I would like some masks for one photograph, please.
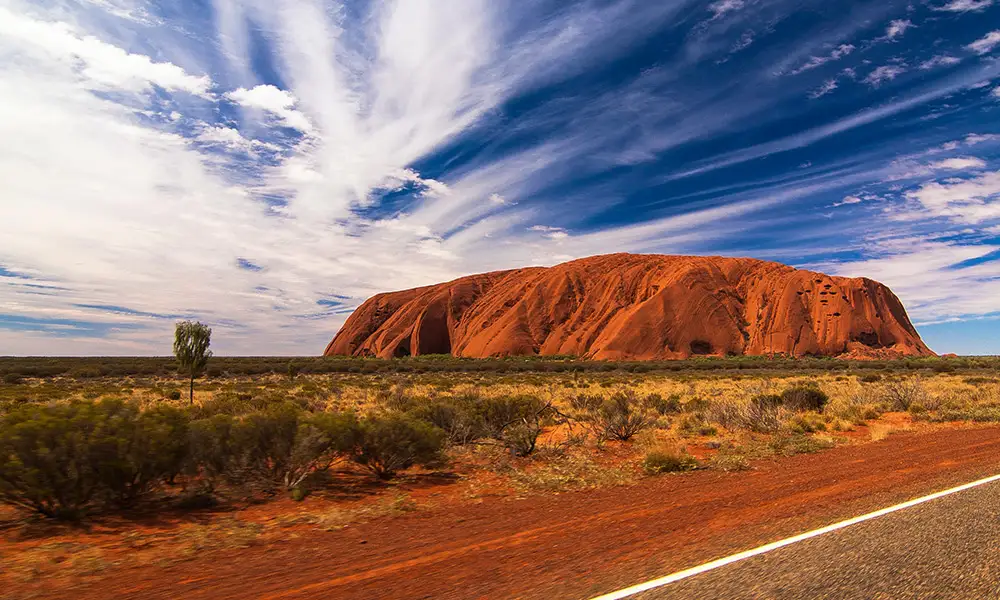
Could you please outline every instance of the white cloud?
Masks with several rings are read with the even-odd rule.
[[[987,166],[986,162],[977,157],[953,157],[929,164],[928,167],[934,170],[958,170],[981,169]]]
[[[26,118],[0,118],[0,137],[20,143],[0,145],[0,175],[12,207],[0,222],[0,265],[60,286],[61,292],[35,297],[0,283],[0,306],[18,315],[99,322],[111,328],[104,336],[0,333],[0,346],[20,352],[169,353],[171,315],[189,314],[214,324],[220,353],[301,353],[321,350],[352,307],[374,292],[424,285],[470,273],[614,251],[710,252],[776,220],[767,208],[871,183],[869,168],[841,168],[815,156],[816,166],[747,189],[720,183],[704,198],[665,198],[641,223],[591,230],[580,225],[620,201],[613,186],[576,189],[562,184],[596,166],[632,164],[751,122],[769,126],[777,103],[803,93],[803,87],[779,93],[763,88],[716,97],[676,79],[708,63],[689,56],[651,68],[623,91],[615,88],[590,100],[578,117],[537,145],[510,144],[524,120],[508,121],[498,108],[520,93],[608,64],[693,3],[628,1],[580,3],[538,19],[512,14],[485,0],[378,3],[356,23],[317,1],[218,1],[219,24],[168,21],[161,27],[118,16],[76,14],[78,4],[56,1],[11,12],[63,28],[74,41],[99,40],[130,65],[129,70],[103,65],[100,53],[50,52],[34,41],[0,34],[0,110]],[[945,95],[952,80],[881,106],[748,150],[747,156],[801,147]],[[264,41],[282,84],[276,88],[256,79],[249,50],[239,46],[251,22]],[[788,62],[797,67],[821,46],[820,65],[854,50],[829,43],[853,38],[845,34],[801,45]],[[727,19],[712,26],[738,33],[754,15],[730,3],[716,3]],[[488,146],[469,152],[451,152],[479,124],[488,125]],[[771,61],[747,52],[746,74],[766,80],[774,72]],[[529,116],[531,122],[562,123],[555,103]],[[163,318],[87,309],[80,304],[122,306]],[[886,148],[880,143],[857,156],[859,165]],[[345,305],[334,309],[316,301],[346,295]],[[257,271],[238,268],[240,258],[267,268]],[[731,34],[717,44],[718,54],[733,48]],[[106,1],[116,7],[145,6],[145,2]],[[881,12],[868,23],[885,23]]]
[[[955,268],[960,264],[984,257],[1000,250],[996,245],[932,241],[919,237],[900,236],[875,242],[865,250],[874,257],[839,263],[825,263],[811,266],[829,273],[849,277],[863,276],[879,281],[887,285],[903,300],[910,318],[918,325],[966,318],[1000,311],[1000,261],[990,261],[962,268]]]
[[[279,152],[283,149],[275,144],[246,138],[237,130],[229,127],[204,124],[193,139],[204,144],[219,146],[233,152],[242,152],[252,155],[263,150],[274,152]]]
[[[908,20],[893,20],[886,29],[886,37],[891,40],[892,40],[904,34],[906,30],[914,26],[912,22]]]
[[[939,55],[925,61],[919,65],[919,69],[924,70],[928,70],[943,66],[951,66],[960,63],[962,59],[947,55]]]
[[[832,50],[830,54],[823,56],[813,56],[805,63],[790,73],[792,75],[797,75],[806,71],[817,68],[829,62],[838,60],[852,53],[857,48],[850,44],[841,44]]]
[[[150,91],[154,85],[172,92],[185,92],[198,96],[209,97],[212,80],[206,75],[191,75],[177,65],[166,62],[155,62],[147,56],[128,52],[114,45],[106,43],[94,36],[82,34],[66,23],[36,20],[0,7],[0,37],[6,38],[5,44],[16,44],[15,52],[33,59],[42,58],[57,61],[65,68],[77,70],[84,83],[93,89],[105,89],[138,92]]]
[[[900,75],[906,72],[906,67],[899,65],[884,65],[873,70],[863,81],[874,87],[878,87],[883,83],[887,81],[891,81]]]
[[[308,118],[301,112],[292,108],[297,104],[297,100],[293,94],[272,85],[267,84],[256,86],[250,89],[240,88],[227,93],[226,97],[235,103],[248,108],[263,110],[280,118],[287,126],[306,133],[312,132],[313,128]]]
[[[542,233],[544,237],[554,240],[562,240],[566,239],[570,236],[563,228],[559,227],[540,225],[535,225],[528,228],[529,231]]]
[[[994,134],[968,134],[964,140],[965,143],[969,145],[974,145],[996,141],[1000,141],[1000,135]]]
[[[845,205],[849,205],[861,203],[863,201],[861,197],[851,195],[845,197],[840,201],[836,202],[831,206],[836,207]]]
[[[1000,30],[996,30],[986,34],[985,36],[977,40],[966,46],[966,48],[978,54],[986,54],[992,51],[1000,42]]]
[[[834,91],[838,88],[838,83],[836,79],[830,79],[818,88],[809,94],[810,98],[816,99]]]
[[[741,36],[739,40],[734,44],[730,50],[730,53],[734,53],[742,51],[754,43],[754,31],[746,31]]]
[[[942,182],[935,181],[927,183],[905,194],[906,198],[919,203],[926,212],[933,216],[947,217],[959,222],[973,224],[1000,218],[1000,171],[984,173],[970,179],[949,179]]]
[[[150,14],[149,10],[140,3],[133,2],[129,0],[80,0],[103,10],[109,14],[122,19],[148,26],[161,24],[162,20]]]
[[[1000,99],[1000,85],[992,90],[991,95],[995,97],[996,98]]]
[[[115,16],[56,22],[66,11],[44,9],[0,14],[0,111],[0,137],[20,143],[0,145],[0,176],[5,182],[4,197],[13,199],[0,222],[0,264],[10,271],[37,273],[60,288],[58,294],[34,295],[0,281],[2,311],[42,319],[70,319],[107,325],[103,335],[0,332],[0,346],[18,353],[168,353],[173,315],[190,315],[213,324],[219,353],[299,354],[321,350],[351,307],[373,293],[451,279],[465,273],[523,265],[532,260],[591,253],[605,244],[601,235],[577,241],[565,228],[524,231],[537,218],[582,219],[594,206],[556,215],[508,200],[530,197],[574,167],[573,157],[597,155],[606,134],[589,122],[563,137],[449,171],[445,182],[406,168],[453,140],[515,93],[614,57],[680,8],[629,0],[549,18],[532,33],[511,41],[504,17],[486,0],[460,0],[442,10],[438,2],[377,3],[362,44],[341,35],[339,21],[311,2],[244,2],[227,5],[238,38],[248,23],[265,23],[283,87],[261,85],[240,68],[249,56],[212,53],[214,44],[188,45],[195,32],[185,31],[182,45],[165,43],[182,28],[170,22],[160,28]],[[404,184],[416,187],[402,212],[379,204],[378,197]],[[696,220],[662,219],[648,230],[671,228],[679,245]],[[332,294],[348,296],[347,311],[316,304]],[[229,101],[247,109],[238,119],[228,119]],[[625,248],[627,235],[613,230],[601,232]],[[240,258],[267,268],[257,271],[240,268]],[[82,307],[123,306],[140,314]],[[218,74],[218,84],[202,74],[202,63]],[[717,230],[726,232],[726,217],[718,216]],[[168,54],[186,66],[162,62]],[[169,94],[145,94],[156,87]]]
[[[959,12],[980,11],[992,5],[995,0],[952,0],[945,5],[937,7],[933,7],[934,10],[941,11]]]
[[[725,14],[736,11],[744,7],[744,0],[719,0],[708,6],[708,8],[713,14],[713,19],[717,19],[723,17]]]

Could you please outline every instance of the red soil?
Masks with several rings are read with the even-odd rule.
[[[848,356],[858,358],[932,355],[911,324],[900,301],[887,287],[870,279],[833,277],[772,262],[741,258],[616,254],[586,258],[547,268],[529,268],[475,275],[433,286],[376,295],[355,310],[324,354],[390,357],[443,353],[466,357],[522,355],[573,355],[604,360],[685,358],[692,355],[765,354]]]
[[[635,486],[522,499],[489,499],[481,504],[422,511],[330,532],[303,530],[291,539],[217,553],[165,568],[147,567],[129,569],[70,590],[32,589],[48,598],[224,599],[229,598],[580,598],[612,590],[853,515],[997,472],[1000,453],[1000,428],[972,428],[892,435],[883,442],[844,446],[814,455],[803,455],[759,463],[754,470],[737,473],[706,471],[648,479]]]

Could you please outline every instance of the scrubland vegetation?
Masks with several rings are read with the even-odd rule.
[[[434,506],[619,485],[696,470],[741,471],[777,457],[819,451],[838,445],[876,442],[901,430],[1000,422],[1000,377],[997,359],[946,359],[861,363],[826,360],[717,359],[659,363],[593,363],[564,359],[465,361],[442,356],[392,360],[212,358],[190,397],[190,373],[180,374],[168,359],[0,359],[0,506],[0,525],[9,530],[139,520],[162,514],[179,525],[170,533],[125,527],[113,545],[135,548],[128,556],[189,557],[217,548],[240,546],[302,526],[329,530]],[[80,545],[72,536],[73,551],[61,540],[17,554],[27,577],[43,577],[54,559],[88,573],[109,560],[103,546]],[[263,511],[266,517],[246,518],[247,510]],[[45,540],[48,534],[34,532],[28,538]]]
[[[330,360],[338,369],[316,368],[329,363],[318,359],[283,360],[283,369],[272,359],[215,359],[212,368],[229,369],[200,382],[189,407],[183,377],[170,372],[161,359],[2,359],[3,383],[0,387],[0,502],[48,517],[72,520],[103,512],[128,510],[150,500],[171,499],[176,507],[203,507],[234,500],[260,501],[283,494],[302,500],[317,488],[331,485],[330,469],[360,469],[385,482],[414,467],[446,471],[464,463],[480,465],[520,492],[627,483],[643,475],[702,468],[745,469],[756,459],[818,450],[857,438],[850,435],[887,412],[906,413],[910,422],[1000,421],[1000,380],[993,377],[993,359],[917,360],[886,364],[746,359],[624,364],[542,359],[473,362],[433,357],[387,362]],[[883,426],[870,437],[888,435]],[[472,367],[455,372],[454,364]]]

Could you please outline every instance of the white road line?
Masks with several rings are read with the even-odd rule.
[[[859,523],[949,495],[1000,480],[1000,474],[989,477],[935,493],[829,525],[825,527],[807,532],[713,561],[624,589],[596,597],[592,600],[617,600],[660,587],[743,560]]]

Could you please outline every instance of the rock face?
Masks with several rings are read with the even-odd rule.
[[[771,354],[867,357],[886,357],[934,355],[918,336],[898,298],[885,286],[869,279],[833,277],[760,260],[741,258],[614,254],[576,260],[548,268],[535,267],[473,275],[442,284],[375,295],[354,311],[323,354],[386,357],[448,353],[465,358],[519,355],[571,355],[604,360],[630,359],[641,360],[686,358],[695,355],[758,355]]]

